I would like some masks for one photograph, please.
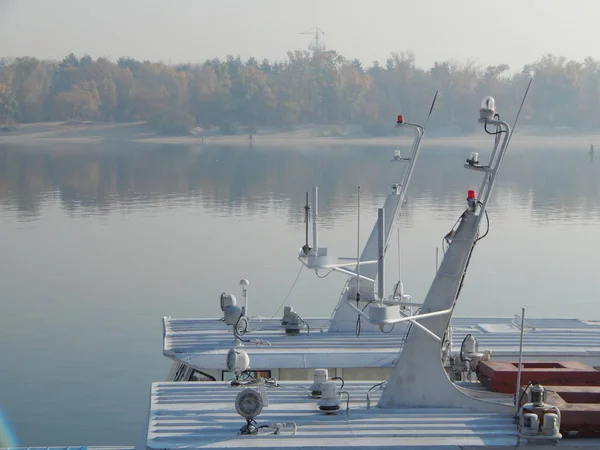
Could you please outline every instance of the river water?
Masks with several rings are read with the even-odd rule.
[[[320,242],[342,256],[355,256],[357,231],[357,185],[361,185],[361,240],[364,244],[391,184],[401,179],[403,163],[389,163],[394,150],[386,147],[338,146],[255,147],[126,145],[105,143],[96,145],[0,146],[0,381],[0,411],[0,434],[7,442],[9,426],[21,446],[134,444],[147,414],[150,383],[165,379],[171,363],[162,355],[162,317],[218,317],[220,292],[238,293],[240,277],[250,279],[251,313],[270,317],[287,294],[301,266],[295,257],[304,240],[303,208],[306,191],[318,184],[320,192]],[[592,161],[585,148],[541,149],[514,145],[508,152],[489,207],[490,233],[476,247],[456,315],[514,315],[526,306],[528,316],[562,316],[600,319],[600,257],[600,161]],[[479,186],[480,176],[462,167],[470,151],[456,147],[439,148],[424,146],[400,221],[400,259],[395,237],[387,259],[388,289],[401,275],[407,292],[417,301],[425,295],[435,272],[436,249],[464,208],[467,190]],[[345,280],[340,274],[321,279],[304,270],[287,301],[304,317],[330,315]]]

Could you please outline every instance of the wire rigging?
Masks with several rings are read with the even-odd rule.
[[[295,286],[298,281],[304,267],[304,264],[301,264],[301,266],[292,285],[284,299],[275,312],[269,319],[273,319],[279,312],[283,306],[284,306],[292,292]]]

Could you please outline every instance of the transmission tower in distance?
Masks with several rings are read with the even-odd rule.
[[[308,47],[313,53],[313,55],[320,52],[324,51],[326,48],[324,41],[321,38],[322,35],[324,35],[324,31],[318,27],[315,27],[311,29],[301,33],[300,34],[310,35],[314,36]]]

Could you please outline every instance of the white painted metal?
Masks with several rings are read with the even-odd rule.
[[[355,312],[347,307],[347,300],[358,301],[358,306],[363,307],[369,302],[375,300],[376,296],[374,281],[382,271],[383,259],[380,255],[385,252],[390,240],[395,221],[399,214],[406,198],[406,194],[419,153],[421,140],[424,134],[424,126],[403,122],[396,126],[411,128],[415,134],[409,158],[395,157],[391,161],[408,161],[401,183],[392,185],[392,193],[388,195],[383,207],[385,220],[377,221],[361,254],[360,249],[360,235],[357,233],[357,253],[356,258],[338,258],[328,254],[327,248],[314,248],[318,246],[316,220],[317,192],[315,187],[313,198],[313,248],[308,254],[301,249],[298,258],[307,267],[314,270],[325,269],[333,270],[351,276],[342,292],[338,304],[334,310],[330,324],[329,331],[349,331],[355,329],[357,316]],[[383,276],[379,276],[377,295],[380,299],[383,292]],[[363,326],[364,331],[373,330],[377,328],[367,322]],[[358,225],[360,228],[360,202],[358,208],[359,214]]]
[[[247,279],[243,279],[241,280],[240,280],[239,284],[242,288],[242,293],[244,300],[244,313],[248,318],[249,316],[248,293],[248,291],[249,282]]]
[[[496,138],[489,164],[485,166],[475,165],[471,162],[465,166],[485,173],[478,199],[470,198],[469,205],[461,217],[457,228],[448,236],[451,240],[438,271],[426,296],[421,314],[430,316],[419,322],[429,333],[422,328],[414,327],[407,336],[397,361],[378,405],[386,408],[405,407],[454,407],[458,406],[481,411],[512,412],[512,407],[507,410],[507,406],[485,403],[466,394],[450,381],[441,363],[439,341],[431,338],[430,333],[442,340],[450,322],[451,312],[455,306],[466,272],[471,255],[479,235],[479,227],[496,180],[508,143],[511,128],[506,122],[492,119],[482,119],[485,125],[492,125],[496,127]],[[499,138],[503,134],[501,146]],[[447,314],[431,315],[443,312]]]
[[[520,333],[519,352],[518,368],[516,388],[515,395],[515,407],[518,411],[519,406],[518,401],[521,384],[522,371],[523,363],[523,342],[524,334],[525,326],[524,328],[525,320],[525,308],[522,308],[521,317]]]
[[[378,297],[381,302],[385,297],[385,268],[384,264],[385,258],[385,247],[386,243],[385,228],[385,210],[382,208],[378,208],[378,218],[377,222],[379,242],[378,243],[378,272],[377,276],[378,284]]]
[[[134,450],[134,446],[52,446],[46,447],[40,446],[36,446],[28,447],[20,446],[18,447],[0,447],[0,450],[65,450]]]
[[[21,446],[19,447],[0,447],[0,450],[134,450],[134,446],[54,446],[44,447],[40,446],[28,447]]]
[[[380,408],[366,408],[367,392],[375,383],[346,383],[344,390],[350,394],[350,411],[346,414],[344,407],[335,415],[325,415],[318,410],[317,400],[309,397],[305,386],[300,383],[287,383],[281,388],[268,388],[270,403],[255,420],[259,426],[274,423],[297,423],[297,435],[293,434],[291,429],[282,429],[278,436],[268,429],[254,436],[240,436],[237,431],[246,423],[235,411],[234,402],[239,390],[224,383],[163,383],[152,384],[150,415],[147,422],[147,449],[177,449],[216,448],[240,449],[279,448],[294,449],[339,448],[374,449],[407,448],[434,449],[473,449],[483,447],[499,449],[522,448],[524,443],[519,440],[513,414],[479,413],[459,408],[430,408],[385,410]],[[556,447],[581,448],[598,448],[600,439],[560,441]],[[373,390],[370,395],[377,402],[381,390]],[[540,450],[552,448],[539,444],[534,447]],[[506,404],[511,403],[513,397],[505,395]]]
[[[356,277],[350,279],[355,282],[356,286],[356,292],[353,300],[356,299],[357,304],[360,304],[361,294],[360,286],[361,278],[361,272],[360,243],[360,186],[358,186],[357,191],[357,246],[356,263],[357,261],[355,272],[356,270]],[[373,275],[372,280],[376,279]],[[371,299],[370,295],[367,299]]]
[[[318,410],[317,400],[307,396],[306,388],[297,383],[286,384],[284,388],[269,388],[270,405],[255,419],[259,425],[275,422],[295,422],[298,426],[297,435],[283,431],[277,436],[271,432],[254,436],[239,436],[238,431],[245,423],[235,412],[234,402],[239,390],[220,383],[153,383],[152,390],[147,445],[147,449],[172,449],[209,447],[214,448],[325,448],[329,447],[346,448],[409,448],[417,446],[426,448],[440,445],[467,446],[492,445],[514,447],[518,441],[512,415],[479,414],[459,409],[446,410],[436,409],[384,411],[378,408],[366,409],[366,394],[372,383],[347,383],[344,389],[350,393],[350,412],[340,411],[337,415],[325,416]],[[377,401],[378,391],[371,394]]]
[[[392,192],[387,197],[383,207],[385,219],[384,225],[385,243],[384,248],[388,247],[396,219],[399,215],[406,198],[407,191],[420,151],[420,146],[425,130],[419,125],[407,123],[400,124],[410,128],[414,131],[414,138],[409,158],[401,158],[402,161],[408,161],[401,183],[392,186]],[[333,314],[329,330],[334,332],[339,331],[349,331],[354,330],[357,317],[356,312],[349,308],[348,300],[354,300],[356,296],[357,282],[353,276],[348,282],[345,295],[343,291]],[[378,221],[374,226],[360,257],[361,274],[370,279],[375,280],[377,273],[377,266],[367,263],[371,261],[379,261],[378,254],[379,228]],[[363,301],[367,302],[375,299],[374,282],[361,282],[360,294]],[[365,323],[361,330],[366,331],[377,328],[375,326]]]
[[[314,186],[313,189],[313,200],[312,211],[313,231],[312,229],[313,235],[313,247],[312,251],[314,255],[318,254],[318,212],[318,187]]]
[[[251,322],[257,329],[244,336],[269,341],[271,345],[246,345],[244,349],[250,357],[250,364],[255,369],[302,368],[390,368],[404,342],[404,337],[408,324],[397,324],[394,330],[404,328],[404,333],[362,332],[358,338],[353,331],[328,333],[328,319],[304,319],[312,329],[310,335],[303,333],[293,336],[286,336],[278,318]],[[528,318],[524,332],[523,359],[530,361],[554,360],[559,361],[577,360],[593,366],[600,366],[600,321],[558,318]],[[177,361],[189,364],[200,370],[217,369],[226,370],[226,357],[233,339],[232,333],[219,319],[177,319],[166,317],[164,323],[163,354]],[[452,338],[452,353],[457,354],[466,335],[471,333],[479,343],[480,350],[491,350],[493,360],[516,362],[519,352],[520,322],[510,317],[454,317],[451,322]],[[313,373],[307,374],[308,381]]]

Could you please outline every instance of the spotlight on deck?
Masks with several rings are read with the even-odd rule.
[[[240,429],[240,434],[245,435],[254,435],[258,434],[258,428],[254,419],[256,417],[262,412],[263,406],[263,399],[259,392],[253,389],[247,388],[239,392],[235,400],[235,407],[238,414],[246,419],[246,425]]]
[[[230,306],[236,306],[237,302],[236,297],[233,295],[223,292],[220,296],[220,307],[223,312],[224,312],[227,307]]]
[[[242,373],[250,369],[249,360],[249,356],[245,351],[231,348],[227,355],[227,359],[226,363],[229,371],[234,373],[238,377]]]

